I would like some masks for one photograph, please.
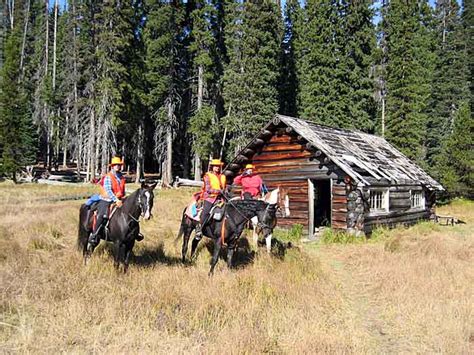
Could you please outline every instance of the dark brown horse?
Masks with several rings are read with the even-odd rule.
[[[205,236],[214,240],[214,249],[209,274],[213,273],[222,246],[227,243],[227,264],[230,269],[232,266],[232,258],[239,238],[249,221],[255,216],[265,237],[271,234],[276,224],[276,205],[272,205],[260,200],[238,200],[230,200],[226,203],[224,213],[223,219],[219,221],[211,219],[207,227],[202,231]],[[197,226],[198,222],[190,218],[184,211],[183,214],[178,239],[183,235],[182,256],[182,261],[185,262],[190,236]],[[191,258],[194,258],[197,247],[201,238],[193,238],[191,250]]]
[[[142,182],[141,187],[123,200],[123,204],[121,208],[117,208],[111,212],[106,232],[102,227],[100,238],[113,243],[115,247],[114,266],[118,269],[121,262],[124,266],[124,273],[128,268],[132,249],[139,234],[139,220],[140,216],[147,220],[151,218],[154,195],[153,191],[156,186],[156,183],[150,186]],[[78,238],[78,247],[83,253],[85,264],[89,260],[96,246],[88,242],[91,232],[92,234],[93,214],[88,211],[89,207],[84,204],[80,207]]]

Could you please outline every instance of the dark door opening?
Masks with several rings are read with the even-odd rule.
[[[331,227],[331,179],[326,179],[324,180],[309,180],[309,210],[310,214],[309,219],[310,235],[314,234],[316,228],[325,227]]]

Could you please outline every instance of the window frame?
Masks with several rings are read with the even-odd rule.
[[[426,199],[424,190],[410,190],[410,209],[418,210],[422,210],[426,208]],[[420,205],[414,205],[413,203],[415,194],[419,194],[420,198],[419,201]]]
[[[375,187],[373,188],[369,188],[369,214],[371,215],[375,215],[388,214],[390,211],[390,192],[389,188],[379,188]],[[378,209],[373,209],[372,204],[372,194],[373,192],[382,193],[382,208]]]

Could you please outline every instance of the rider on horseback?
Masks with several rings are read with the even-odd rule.
[[[220,172],[223,164],[219,159],[212,159],[210,163],[210,169],[205,175],[203,179],[204,183],[202,193],[203,203],[203,207],[200,220],[201,221],[200,229],[198,226],[196,233],[196,237],[200,239],[203,231],[208,221],[210,213],[212,208],[216,202],[221,200],[226,186],[226,176]]]
[[[262,178],[258,174],[254,173],[255,166],[252,164],[247,164],[243,173],[235,178],[233,182],[236,185],[242,185],[242,194],[241,192],[242,199],[247,199],[258,198],[259,194],[264,194],[268,191],[266,187],[263,183]]]
[[[113,202],[119,209],[122,205],[122,200],[125,195],[125,179],[121,172],[123,164],[123,160],[119,157],[113,157],[110,165],[111,169],[110,172],[104,177],[102,182],[100,185],[100,200],[97,205],[97,220],[95,224],[94,229],[89,238],[89,243],[96,245],[99,241],[99,236],[101,231],[107,224],[109,216],[109,207]]]

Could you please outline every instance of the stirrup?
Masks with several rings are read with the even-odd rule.
[[[100,229],[99,229],[94,233],[95,232],[91,232],[88,239],[88,243],[95,246],[98,245],[99,241],[99,233]]]

